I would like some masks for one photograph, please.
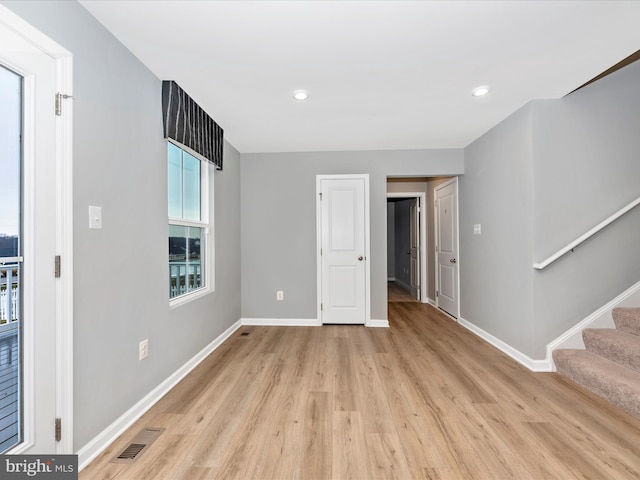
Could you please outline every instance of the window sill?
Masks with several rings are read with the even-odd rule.
[[[170,310],[174,309],[180,306],[205,296],[209,294],[214,292],[214,290],[208,287],[205,287],[169,300],[169,306]]]

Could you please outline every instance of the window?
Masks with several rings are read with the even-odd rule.
[[[169,228],[169,295],[170,301],[199,291],[205,292],[210,289],[209,261],[209,217],[208,200],[209,184],[208,180],[209,164],[175,144],[168,142],[168,206]]]

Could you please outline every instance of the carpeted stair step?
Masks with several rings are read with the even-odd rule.
[[[562,374],[637,418],[640,419],[640,373],[625,367],[585,350],[571,349],[559,349],[552,352],[557,372]]]
[[[631,369],[640,372],[640,336],[631,334],[617,329],[585,329],[583,332],[583,339],[587,351],[591,352]]]
[[[625,331],[632,334],[640,336],[640,308],[633,308],[617,307],[612,310],[612,316],[617,329]]]

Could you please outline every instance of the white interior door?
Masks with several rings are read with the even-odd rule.
[[[4,124],[15,123],[14,112],[9,112],[0,107],[3,134],[0,154],[4,159],[0,164],[0,176],[5,184],[0,187],[0,234],[17,237],[17,253],[11,261],[17,266],[14,271],[20,277],[16,282],[18,299],[16,303],[19,313],[15,326],[17,335],[16,346],[19,360],[16,388],[11,394],[15,402],[3,406],[9,417],[17,421],[5,427],[13,429],[16,435],[5,440],[4,450],[13,453],[56,453],[55,428],[56,406],[56,339],[57,285],[53,267],[56,253],[57,218],[56,177],[56,128],[55,105],[56,81],[56,60],[43,52],[0,20],[0,67],[2,74],[3,99],[12,98],[19,103],[21,138],[16,139],[21,148],[18,157],[7,156],[16,140]],[[7,205],[19,207],[19,219],[17,224],[10,219],[14,216]],[[17,169],[20,174],[17,181],[10,181]],[[0,267],[4,266],[11,265],[0,258]]]
[[[436,245],[436,263],[437,267],[436,278],[436,305],[454,317],[458,318],[458,274],[459,270],[458,255],[457,185],[457,181],[455,180],[435,188]]]
[[[367,179],[363,176],[356,178],[342,178],[337,176],[333,178],[319,178],[320,226],[320,259],[321,266],[320,315],[322,324],[365,324],[367,315],[367,270],[366,205]]]
[[[410,209],[410,248],[409,252],[410,256],[410,285],[411,295],[418,300],[421,300],[420,295],[421,273],[420,262],[420,210],[419,199],[417,198],[411,202]]]

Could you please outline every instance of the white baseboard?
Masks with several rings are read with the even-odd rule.
[[[83,469],[115,440],[128,428],[145,413],[190,372],[237,330],[242,324],[240,320],[235,323],[154,389],[98,435],[78,451],[78,460],[79,470]]]
[[[436,307],[436,303],[434,299],[430,298],[427,298],[427,303],[433,306],[434,307]]]
[[[530,370],[536,372],[547,372],[552,371],[552,364],[548,359],[542,360],[536,360],[532,359],[523,353],[475,325],[459,316],[458,322],[463,326],[481,338],[497,348]]]
[[[384,319],[371,319],[366,325],[367,327],[378,328],[389,328],[389,324],[388,320]]]
[[[388,282],[390,282],[395,281],[395,277],[388,277]]]
[[[555,371],[552,354],[555,349],[562,348],[584,348],[582,341],[582,331],[586,328],[612,328],[611,309],[620,306],[637,306],[640,302],[640,282],[638,282],[571,328],[548,344],[546,348],[546,356],[544,360],[535,360],[531,358],[468,321],[460,317],[459,323],[486,341],[502,351],[529,369],[535,372],[550,372]]]
[[[265,318],[242,318],[241,321],[242,325],[251,326],[323,326],[317,319],[287,319]],[[380,320],[372,319],[366,323],[366,327],[389,327],[388,320]]]
[[[411,287],[405,283],[400,280],[396,278],[394,281],[397,284],[410,291],[411,289]]]
[[[265,318],[243,318],[239,321],[241,321],[242,325],[255,326],[321,326],[320,322],[316,319],[287,319]]]
[[[587,328],[613,328],[614,324],[611,315],[613,308],[620,306],[638,306],[640,303],[640,281],[629,288],[571,328],[548,344],[546,348],[546,360],[551,363],[554,371],[556,370],[552,360],[552,354],[555,349],[562,348],[570,348],[585,349],[582,339],[582,331]]]

